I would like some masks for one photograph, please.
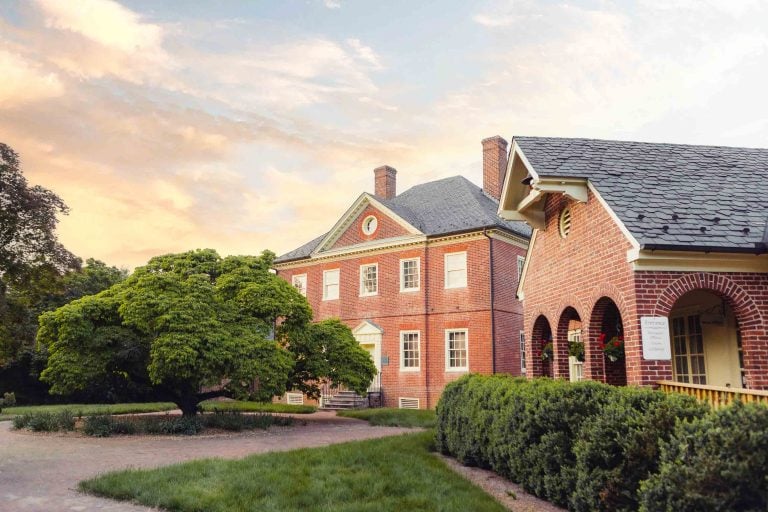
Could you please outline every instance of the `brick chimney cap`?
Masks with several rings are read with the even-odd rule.
[[[388,165],[383,165],[374,169],[374,172],[378,174],[379,173],[385,172],[389,174],[396,174],[397,172],[395,168]]]
[[[494,135],[496,136],[489,137],[482,140],[483,147],[495,144],[503,147],[507,147],[508,143],[504,138],[498,135]]]

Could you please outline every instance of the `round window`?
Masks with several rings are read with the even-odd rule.
[[[362,227],[363,232],[367,235],[372,235],[376,231],[377,227],[377,219],[374,215],[369,215],[363,220]]]
[[[566,238],[570,232],[571,226],[571,213],[570,209],[566,207],[561,211],[559,221],[559,231],[562,238]]]

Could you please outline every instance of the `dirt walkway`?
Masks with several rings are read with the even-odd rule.
[[[388,427],[373,427],[362,421],[338,417],[333,413],[320,412],[300,417],[294,426],[226,435],[188,437],[184,436],[130,436],[106,438],[89,438],[71,434],[36,434],[11,430],[11,421],[0,422],[0,512],[57,511],[147,511],[151,509],[80,494],[75,489],[79,481],[108,471],[127,468],[149,468],[194,459],[211,457],[240,458],[250,454],[321,446],[342,442],[388,436],[413,431],[409,429]]]

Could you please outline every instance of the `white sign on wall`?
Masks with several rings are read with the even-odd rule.
[[[643,352],[643,358],[646,360],[671,360],[671,346],[670,339],[669,322],[667,317],[641,317],[641,332]]]

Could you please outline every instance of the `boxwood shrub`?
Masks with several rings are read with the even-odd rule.
[[[659,462],[660,444],[669,439],[678,420],[689,420],[702,417],[709,409],[686,396],[674,394],[670,395],[641,388],[611,388],[614,399],[603,407],[599,414],[581,428],[573,448],[576,458],[577,480],[569,501],[569,509],[582,512],[595,511],[634,511],[639,508],[637,492],[641,482],[657,471]]]
[[[702,511],[731,511],[754,512],[768,510],[768,406],[752,404],[747,406],[737,402],[732,406],[724,408],[688,423],[679,423],[670,439],[662,445],[659,471],[641,485],[641,510],[650,512],[661,511],[697,512]]]
[[[491,376],[469,375],[447,386],[437,408],[436,447],[444,453],[452,455],[465,464],[488,468],[520,484],[533,494],[573,510],[636,510],[638,506],[638,487],[658,466],[660,440],[669,439],[677,421],[702,417],[707,410],[689,397],[668,395],[653,391],[633,388],[619,388],[589,381],[574,383],[548,379],[528,380],[499,375]]]

